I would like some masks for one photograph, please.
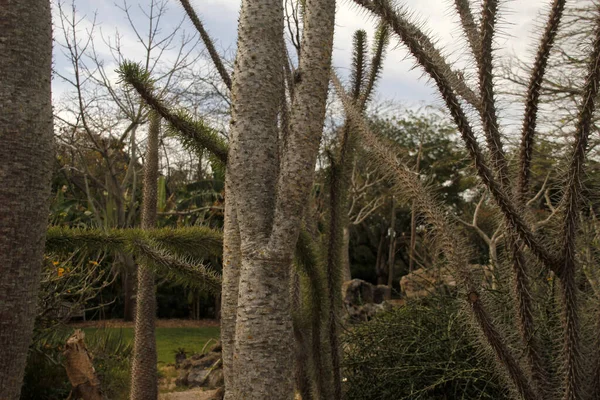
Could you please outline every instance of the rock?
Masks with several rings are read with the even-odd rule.
[[[373,303],[373,295],[374,290],[373,285],[365,281],[358,279],[354,279],[349,281],[344,282],[342,289],[342,293],[343,299],[345,304],[359,305],[369,303]]]
[[[177,364],[175,368],[179,369],[179,374],[176,383],[177,386],[210,388],[212,389],[222,387],[224,383],[223,376],[221,354],[221,345],[218,343],[207,352],[202,354],[195,354]]]
[[[404,276],[400,280],[400,285],[403,297],[407,299],[422,298],[427,296],[434,292],[441,290],[451,290],[455,288],[457,284],[453,274],[449,268],[443,267],[444,268],[418,269]],[[493,274],[490,266],[474,264],[469,266],[476,282],[493,282]]]
[[[403,297],[407,299],[422,298],[443,287],[451,288],[456,286],[456,282],[447,268],[429,269],[420,268],[404,276],[400,280],[400,285]]]
[[[216,388],[223,387],[224,385],[224,377],[222,368],[217,368],[212,371],[209,375],[206,383],[206,387],[211,388]]]
[[[223,400],[225,394],[224,387],[222,386],[217,390],[211,398],[210,400]]]
[[[365,281],[358,279],[354,279],[344,283],[342,287],[342,293],[344,308],[346,312],[343,318],[348,322],[358,322],[370,320],[379,312],[389,309],[391,306],[387,303],[386,299],[390,297],[390,288],[384,285],[375,286]]]
[[[386,285],[378,285],[374,287],[373,296],[373,303],[378,304],[380,304],[387,300],[391,299],[391,288]]]

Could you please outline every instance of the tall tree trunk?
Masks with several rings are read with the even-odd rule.
[[[46,0],[24,0],[20,1],[0,0],[0,110],[0,213],[0,399],[15,400],[19,398],[29,345],[32,337],[48,213],[53,145],[51,94],[51,51],[52,43],[50,3]]]
[[[221,326],[220,337],[222,345],[222,351],[224,380],[226,391],[226,398],[233,399],[233,386],[234,382],[233,365],[233,354],[235,342],[235,330],[237,311],[239,277],[241,262],[241,241],[235,206],[234,192],[231,183],[231,175],[227,173],[225,179],[225,199],[224,222],[222,287],[221,298]]]
[[[290,269],[305,204],[310,192],[323,124],[330,71],[335,7],[334,0],[307,0],[301,57],[299,63],[300,79],[294,90],[288,136],[280,154],[278,125],[285,53],[283,37],[283,6],[281,0],[243,0],[239,20],[238,47],[232,91],[233,104],[231,140],[227,167],[228,185],[225,235],[233,233],[234,238],[226,238],[222,310],[224,372],[226,377],[226,400],[292,399],[294,395],[294,345],[290,301]],[[240,236],[237,244],[235,217]],[[237,271],[235,260],[242,260]],[[228,292],[237,286],[237,294]]]
[[[137,297],[136,306],[134,348],[132,370],[131,400],[154,400],[158,398],[157,356],[155,334],[156,297],[155,292],[155,276],[151,268],[141,263],[137,267]],[[152,113],[150,117],[150,125],[148,133],[147,148],[144,169],[143,201],[142,205],[141,224],[142,229],[152,229],[156,227],[157,215],[158,146],[159,148],[160,118],[159,114]]]

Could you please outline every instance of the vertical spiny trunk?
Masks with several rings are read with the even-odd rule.
[[[547,394],[548,384],[547,373],[541,355],[541,351],[538,336],[537,338],[533,316],[533,301],[529,286],[523,251],[518,239],[514,234],[509,238],[512,254],[513,292],[519,330],[526,354],[529,369],[533,383],[536,389],[542,398],[546,398]]]
[[[228,169],[240,234],[241,265],[239,271],[235,326],[234,356],[228,379],[226,399],[258,399],[273,398],[284,399],[293,397],[293,342],[289,292],[291,256],[280,258],[268,251],[267,245],[272,226],[278,165],[278,118],[282,86],[283,56],[281,52],[281,38],[283,34],[283,10],[281,0],[260,1],[244,0],[241,5],[238,33],[238,46],[232,90],[233,99],[231,140]]]
[[[131,400],[154,400],[158,398],[157,356],[155,334],[156,297],[155,292],[155,275],[149,266],[141,264],[137,266],[137,299],[136,303],[134,349],[132,367]],[[157,218],[157,190],[158,168],[158,155],[160,124],[160,118],[158,114],[152,113],[150,117],[144,173],[142,214],[141,229],[155,229]]]
[[[48,211],[52,163],[53,137],[51,98],[51,52],[52,44],[50,3],[46,0],[32,0],[14,1],[0,0],[0,138],[0,229],[0,254],[2,258],[0,265],[0,364],[0,399],[15,400],[19,398],[28,349],[32,335],[39,284]]]
[[[222,353],[224,374],[226,393],[230,393],[229,389],[233,384],[233,356],[235,340],[235,326],[238,298],[239,273],[241,264],[241,242],[236,210],[235,209],[235,200],[233,190],[231,186],[231,179],[228,173],[225,180],[225,202],[224,225],[223,260],[223,275],[221,299],[221,329],[220,336],[223,350]]]
[[[282,48],[283,22],[283,9],[281,0],[243,0],[239,23],[238,47],[233,84],[232,132],[228,167],[240,234],[241,266],[239,272],[233,362],[228,372],[226,399],[292,399],[294,394],[293,336],[289,292],[291,262],[299,232],[304,205],[310,192],[325,112],[333,37],[334,0],[307,0],[305,7],[305,20],[300,69],[301,79],[294,91],[289,133],[282,154],[278,154],[278,118],[283,81],[284,53]]]
[[[343,204],[342,194],[340,190],[343,183],[339,182],[342,176],[341,167],[336,161],[332,160],[332,169],[330,183],[330,198],[329,233],[327,255],[327,282],[328,302],[327,335],[331,350],[331,364],[333,375],[333,400],[340,400],[342,395],[341,376],[341,360],[338,336],[338,327],[337,323],[340,306],[340,290],[341,284],[340,280],[341,266],[340,262],[342,246],[340,242],[341,238],[340,231],[342,227],[342,217],[341,213],[345,211]]]

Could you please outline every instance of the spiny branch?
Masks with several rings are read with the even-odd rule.
[[[493,76],[493,68],[492,49],[498,4],[498,0],[484,0],[483,5],[483,11],[481,31],[481,45],[480,58],[478,63],[479,67],[479,76],[480,92],[482,103],[482,113],[481,113],[486,141],[491,154],[493,169],[496,173],[503,189],[508,191],[508,168],[501,141],[494,97]]]
[[[558,30],[565,6],[566,0],[554,0],[548,20],[537,52],[525,101],[525,115],[524,115],[520,149],[520,164],[519,177],[517,190],[518,202],[523,203],[528,190],[535,133],[537,122],[537,115],[543,80],[551,50],[553,46]]]
[[[373,55],[370,64],[369,75],[365,86],[361,95],[361,107],[364,107],[371,97],[376,82],[380,75],[383,65],[383,60],[385,56],[385,51],[389,41],[389,29],[385,23],[381,23],[378,27],[375,36],[375,45],[373,51]]]
[[[209,127],[201,121],[195,121],[184,112],[174,112],[167,107],[154,93],[150,76],[144,72],[140,65],[129,61],[125,61],[121,65],[118,71],[123,81],[132,86],[149,106],[162,117],[174,128],[180,133],[182,138],[195,144],[207,149],[224,165],[226,164],[228,147],[223,139],[219,137],[218,133]]]
[[[220,57],[215,48],[212,40],[204,28],[202,22],[197,15],[188,0],[180,0],[180,1],[188,16],[198,31],[220,76],[227,87],[230,91],[232,85],[230,75],[224,66]]]
[[[566,376],[566,384],[565,399],[570,400],[580,399],[582,394],[581,382],[582,364],[579,339],[579,326],[576,295],[577,291],[577,285],[575,279],[576,257],[576,240],[582,191],[582,178],[584,171],[584,166],[595,103],[598,94],[600,81],[600,8],[598,8],[596,18],[596,29],[584,91],[582,102],[575,134],[575,141],[568,174],[567,188],[561,203],[565,207],[563,224],[564,228],[562,246],[563,261],[560,270],[561,286],[564,305],[564,320],[565,338],[564,349]]]
[[[469,2],[469,0],[455,0],[455,6],[460,18],[462,27],[475,59],[479,63],[481,51],[481,40],[478,28],[474,20]]]

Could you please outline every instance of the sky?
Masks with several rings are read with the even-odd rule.
[[[121,44],[129,59],[138,60],[143,57],[143,52],[123,10],[123,0],[75,0],[76,14],[80,19],[81,38],[90,28],[95,17],[96,27],[93,34],[98,54],[106,59],[105,69],[109,71],[110,79],[117,79],[113,71],[116,67],[109,50],[102,42],[110,37],[112,41],[116,31],[121,37]],[[501,1],[499,31],[495,39],[496,53],[496,62],[501,62],[511,55],[523,59],[532,59],[538,32],[550,2],[539,0],[515,1]],[[377,100],[398,102],[410,107],[423,104],[443,105],[432,85],[422,74],[399,41],[394,36],[384,65],[382,77],[377,90]],[[456,66],[461,67],[472,65],[467,53],[467,46],[462,37],[457,17],[453,12],[453,2],[449,0],[406,0],[401,3],[409,10],[425,31],[431,34]],[[240,0],[190,0],[215,42],[217,49],[232,56],[235,51],[236,34]],[[338,0],[337,7],[333,63],[342,76],[347,75],[351,58],[352,36],[356,29],[365,29],[371,39],[377,20],[348,0]],[[183,19],[183,30],[193,34],[194,28],[177,0],[167,0],[168,9],[161,22],[162,32],[169,32]],[[127,0],[132,20],[143,30],[147,29],[143,10],[147,11],[150,0]],[[55,69],[68,75],[71,68],[61,51],[60,46],[55,46]],[[69,86],[60,79],[54,79],[53,84],[54,99],[60,99]],[[64,43],[58,20],[58,9],[54,3],[55,39],[57,44]],[[166,52],[165,58],[174,57],[176,52],[172,50]],[[475,0],[474,12],[479,10],[479,1]],[[70,14],[70,2],[63,8]],[[202,44],[198,43],[198,51],[202,51]]]

